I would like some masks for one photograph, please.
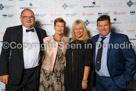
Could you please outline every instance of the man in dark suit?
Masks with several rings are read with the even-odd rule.
[[[111,28],[110,17],[107,15],[101,15],[97,20],[97,27],[100,33],[101,34],[95,35],[97,36],[92,37],[93,44],[95,45],[94,58],[95,71],[96,75],[95,80],[95,91],[124,91],[128,83],[133,80],[134,76],[134,74],[136,71],[136,55],[129,40],[127,36],[123,34],[119,34],[112,32],[111,33]]]
[[[34,27],[35,19],[35,17],[33,11],[29,9],[26,9],[21,12],[20,18],[22,25],[11,27],[7,28],[5,34],[3,38],[3,45],[1,54],[0,59],[0,81],[6,84],[6,91],[38,91],[40,70],[41,58],[43,53],[42,51],[42,47],[44,46],[41,46],[43,42],[42,39],[47,36],[45,30],[39,29],[41,28]]]

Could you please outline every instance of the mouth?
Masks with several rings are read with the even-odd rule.
[[[82,35],[80,34],[82,33],[79,33],[75,35],[79,36]]]
[[[32,21],[24,21],[27,23],[32,23]]]
[[[101,30],[101,32],[106,32],[106,30]]]

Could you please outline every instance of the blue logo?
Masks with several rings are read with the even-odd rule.
[[[65,10],[68,6],[65,2],[62,6]]]
[[[84,23],[87,25],[90,24],[90,23],[87,19]]]
[[[1,3],[0,6],[0,10],[3,10],[4,7]]]
[[[75,4],[67,4],[65,3],[61,6],[65,9],[69,8],[73,8],[79,5]]]
[[[7,18],[7,14],[5,14],[1,15],[5,18]]]
[[[99,11],[98,16],[101,16],[103,14],[100,12]]]
[[[134,3],[130,0],[129,1],[127,4],[130,8],[133,4]]]
[[[135,14],[135,11],[130,11],[130,14],[133,15]]]
[[[18,0],[21,1],[25,1],[23,0]]]
[[[11,18],[15,15],[11,14],[3,14],[3,16],[2,14],[3,18]]]
[[[98,16],[104,15],[108,15],[110,13],[108,12],[98,12]]]

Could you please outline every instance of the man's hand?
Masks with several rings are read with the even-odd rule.
[[[8,79],[9,75],[2,75],[4,76],[0,76],[0,81],[5,84],[8,84]]]

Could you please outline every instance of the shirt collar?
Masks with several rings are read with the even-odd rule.
[[[104,36],[108,39],[109,39],[111,34],[111,32],[109,32],[108,35]],[[99,39],[103,36],[99,35]]]
[[[23,26],[22,25],[23,29],[23,33],[24,31],[25,33],[27,28]],[[35,28],[33,26],[31,29],[34,29],[35,32]]]

